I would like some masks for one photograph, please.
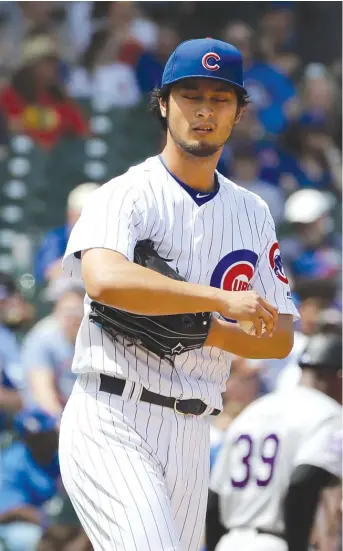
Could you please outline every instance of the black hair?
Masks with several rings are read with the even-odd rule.
[[[161,126],[162,126],[163,130],[167,131],[167,119],[162,116],[160,108],[160,100],[167,102],[169,98],[171,86],[167,85],[166,87],[160,88],[156,87],[150,94],[149,109],[160,122]]]
[[[162,116],[160,109],[160,102],[161,100],[167,103],[170,95],[171,85],[167,85],[162,88],[155,87],[151,94],[150,93],[149,109],[157,118],[161,122],[162,128],[166,131],[167,129],[167,119]],[[250,102],[248,93],[244,92],[237,88],[234,88],[237,96],[238,104],[238,109],[243,108],[247,106]]]

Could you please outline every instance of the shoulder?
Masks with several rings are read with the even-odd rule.
[[[316,418],[320,422],[332,417],[341,416],[341,408],[337,402],[319,390],[300,386],[295,389],[299,402],[301,402],[302,408],[307,417]]]
[[[264,396],[256,399],[243,410],[234,420],[230,426],[229,431],[231,427],[234,432],[236,428],[240,428],[242,425],[246,425],[247,427],[251,427],[251,424],[255,424],[256,419],[258,419],[262,411],[273,411],[275,402],[277,402],[277,399],[274,393],[269,394]]]
[[[134,195],[140,195],[150,187],[149,184],[152,175],[156,173],[160,167],[156,157],[152,157],[147,159],[141,163],[132,166],[124,173],[110,180],[91,193],[90,197],[87,201],[86,205],[90,205],[96,201],[124,191],[126,193],[130,193]]]
[[[217,172],[217,173],[221,188],[227,192],[228,194],[232,196],[238,205],[244,203],[249,207],[249,211],[259,215],[264,219],[267,215],[271,215],[267,204],[260,196],[255,193],[240,186]]]
[[[163,182],[164,179],[158,176],[163,174],[163,169],[156,157],[152,157],[137,165],[130,167],[125,173],[110,180],[94,191],[87,201],[84,210],[93,211],[99,208],[103,208],[115,203],[117,205],[118,201],[121,201],[127,205],[137,204],[143,207],[139,210],[148,210],[153,207],[156,201],[156,196],[159,192],[159,187],[162,194]]]

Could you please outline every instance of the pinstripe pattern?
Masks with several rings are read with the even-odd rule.
[[[80,374],[63,416],[61,427],[60,452],[63,480],[80,519],[96,551],[199,551],[206,507],[209,465],[209,426],[205,415],[199,418],[178,416],[173,410],[138,401],[142,386],[160,394],[182,398],[200,398],[211,407],[221,409],[221,395],[229,374],[231,355],[213,347],[206,347],[177,356],[173,365],[136,346],[129,346],[121,336],[115,341],[89,321],[90,300],[86,295],[84,317],[77,337],[73,371]],[[258,262],[252,282],[256,289],[283,312],[297,314],[293,304],[287,297],[288,287],[277,278],[269,264],[268,251],[276,240],[273,221],[263,200],[218,175],[219,189],[211,199],[199,205],[185,188],[170,175],[158,158],[151,158],[100,188],[92,196],[71,234],[63,266],[71,277],[81,277],[80,262],[74,255],[77,251],[100,247],[115,250],[132,260],[136,241],[150,238],[162,257],[169,259],[171,266],[189,281],[209,285],[214,271],[223,258],[236,250],[247,249],[257,254]],[[100,372],[118,376],[127,380],[121,399],[98,391]]]
[[[103,186],[93,194],[70,238],[64,264],[67,271],[78,277],[80,272],[80,261],[76,260],[72,252],[93,247],[103,247],[117,250],[132,260],[135,242],[147,238],[152,239],[160,255],[171,260],[170,264],[191,282],[209,284],[214,270],[222,258],[232,251],[243,249],[254,251],[258,256],[258,262],[253,281],[256,290],[277,306],[280,312],[297,314],[292,302],[287,296],[288,286],[278,280],[269,264],[268,253],[270,247],[276,239],[273,221],[265,204],[260,198],[218,175],[220,189],[212,200],[199,206],[187,192],[166,170],[158,158],[152,158],[130,170],[124,175]],[[200,398],[213,407],[221,408],[221,395],[229,374],[231,355],[208,347],[176,357],[174,366],[136,347],[126,348],[122,340],[115,343],[96,326],[88,322],[89,300],[86,296],[85,303],[85,314],[77,341],[73,370],[78,373],[87,372],[91,370],[115,374],[143,384],[148,389],[169,396],[188,398]]]
[[[135,401],[125,402],[115,396],[98,391],[98,375],[80,375],[62,418],[60,436],[60,459],[63,481],[77,513],[91,541],[95,551],[135,551],[139,550],[156,551],[198,551],[206,507],[209,470],[209,425],[206,417],[181,417],[170,409]],[[164,438],[158,438],[162,431]]]

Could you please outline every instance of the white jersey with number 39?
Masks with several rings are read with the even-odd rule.
[[[229,427],[223,445],[213,469],[210,487],[219,495],[221,522],[228,528],[251,527],[282,533],[284,529],[283,510],[283,501],[288,489],[292,473],[296,467],[305,464],[319,467],[340,478],[342,457],[341,444],[341,418],[342,408],[333,400],[317,390],[300,386],[291,390],[275,392],[255,401],[238,416]]]
[[[280,312],[299,316],[291,298],[288,282],[283,270],[281,258],[275,234],[274,223],[266,203],[256,195],[236,185],[217,173],[217,186],[213,193],[200,193],[188,187],[170,174],[159,157],[153,157],[130,169],[125,174],[110,181],[92,194],[71,234],[64,260],[64,270],[72,277],[80,277],[81,261],[74,255],[89,248],[105,248],[119,252],[132,261],[136,242],[149,238],[161,256],[170,260],[170,265],[180,273],[187,281],[219,287],[228,290],[244,290],[251,286],[262,296],[277,307]],[[123,340],[114,342],[98,327],[89,321],[90,301],[86,296],[85,315],[77,338],[73,372],[101,372],[118,376],[143,384],[145,388],[157,393],[178,398],[200,398],[211,407],[221,408],[221,396],[229,371],[231,358],[229,354],[210,346],[176,356],[174,366],[137,346],[125,346]]]

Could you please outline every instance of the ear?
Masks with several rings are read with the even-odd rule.
[[[164,100],[160,99],[159,102],[161,114],[163,118],[166,118],[167,116],[167,104],[166,100]]]
[[[234,123],[235,125],[239,123],[242,117],[242,116],[246,109],[246,107],[239,107],[237,110],[235,121]]]

